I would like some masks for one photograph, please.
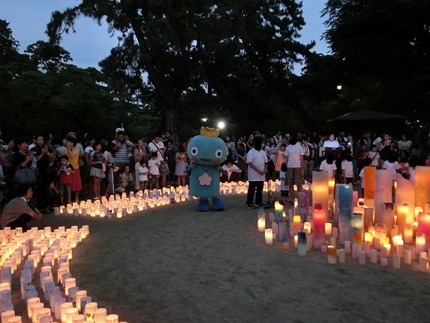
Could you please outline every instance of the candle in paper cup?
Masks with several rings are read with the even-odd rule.
[[[293,220],[293,227],[294,233],[296,233],[300,231],[301,229],[301,216],[299,215],[294,215]]]
[[[331,235],[332,233],[332,223],[325,223],[325,234],[327,235]]]
[[[329,242],[330,245],[336,246],[336,238],[332,237],[330,237]]]
[[[340,263],[344,263],[345,261],[345,249],[339,249],[336,251],[339,262]]]
[[[385,267],[388,266],[388,258],[381,258],[381,266]]]
[[[413,228],[411,224],[405,224],[404,227],[404,239],[405,243],[412,243],[413,241]]]
[[[73,317],[77,316],[79,313],[78,314],[78,309],[74,307],[70,308],[68,308],[65,312],[66,321],[64,322],[68,323],[72,323],[72,321]]]
[[[85,316],[81,314],[79,314],[75,316],[72,319],[72,323],[85,323]]]
[[[338,239],[339,233],[337,232],[339,232],[337,227],[333,227],[332,230],[332,236],[337,239]]]
[[[96,323],[99,322],[105,322],[105,321],[107,314],[107,309],[105,308],[99,308],[95,310],[94,315],[94,320]]]
[[[73,308],[73,303],[71,302],[65,302],[60,305],[60,312],[61,322],[67,322],[66,311],[69,309]]]
[[[15,311],[13,310],[8,310],[1,313],[1,321],[2,323],[4,322],[8,322],[9,319],[15,316]]]
[[[304,222],[304,231],[308,234],[312,233],[311,232],[311,222]]]
[[[393,262],[393,267],[396,269],[400,269],[400,255],[398,254],[393,254],[393,258],[392,256]]]
[[[428,267],[428,258],[426,257],[420,257],[419,260],[419,270],[422,272],[426,272]]]
[[[294,247],[297,248],[298,246],[298,235],[297,234],[293,236],[295,237],[293,238],[294,242]]]
[[[33,304],[31,310],[32,314],[31,312],[32,321],[34,322],[38,322],[38,312],[44,308],[44,304],[42,303],[35,303],[37,304]]]
[[[403,253],[404,255],[404,263],[408,265],[410,265],[412,262],[412,253],[410,249],[405,249]]]
[[[421,252],[426,250],[426,242],[425,235],[420,233],[416,235],[415,245],[416,253],[418,254]]]
[[[263,215],[264,216],[260,216],[258,220],[258,231],[260,232],[264,232],[265,230],[265,225],[266,227],[265,220],[265,216]]]
[[[365,251],[366,255],[369,254],[370,249],[370,245],[368,241],[364,241],[363,244],[363,250]]]
[[[65,280],[65,285],[64,283],[65,289],[65,293],[68,297],[69,293],[69,289],[76,286],[76,279],[71,277]]]
[[[29,298],[27,301],[27,314],[30,319],[32,318],[32,307],[35,303],[36,304],[40,303],[40,298],[38,297],[32,297],[34,298]]]
[[[22,317],[20,316],[15,316],[11,318],[8,318],[10,319],[6,322],[11,323],[22,323]]]
[[[98,305],[96,302],[90,302],[86,304],[84,308],[84,314],[87,319],[87,321],[94,321],[94,316],[96,309],[97,311]]]
[[[370,258],[370,262],[374,264],[377,263],[377,250],[375,249],[371,249],[369,252],[370,257],[368,258]]]
[[[107,315],[105,321],[107,323],[117,323],[119,322],[119,318],[118,315],[114,314],[109,314],[111,315]]]
[[[272,245],[273,243],[273,236],[272,229],[268,228],[270,229],[265,229],[265,243],[268,245]]]
[[[347,240],[344,243],[345,254],[346,253],[351,253],[351,241]]]
[[[359,250],[359,256],[358,254],[359,264],[361,265],[365,265],[366,263],[366,252],[363,250]]]
[[[327,256],[327,263],[330,264],[336,264],[337,260],[337,255],[335,246],[331,245],[327,246],[327,252],[326,250]]]

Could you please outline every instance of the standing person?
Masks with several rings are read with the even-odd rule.
[[[145,159],[141,159],[137,164],[139,165],[137,166],[136,167],[136,177],[138,178],[140,185],[139,189],[143,191],[141,192],[144,192],[147,186],[148,180],[148,175],[149,171],[146,165],[146,161]]]
[[[50,213],[46,197],[46,192],[49,186],[52,177],[50,170],[50,160],[53,155],[53,151],[50,151],[48,147],[45,143],[44,135],[35,135],[35,144],[31,151],[33,155],[36,160],[37,175],[37,191],[36,189],[37,203],[38,207],[42,210],[43,213]]]
[[[179,151],[176,153],[175,158],[175,163],[176,161],[175,167],[175,171],[174,171],[177,181],[177,185],[180,186],[185,186],[186,184],[186,170],[188,166],[187,159],[188,161],[186,150],[185,152],[183,145],[179,146]]]
[[[115,164],[115,152],[117,147],[115,143],[111,142],[110,144],[109,142],[107,149],[103,154],[104,158],[106,162],[107,170],[106,174],[107,180],[105,195],[107,198],[111,194],[113,194],[114,186],[114,174],[117,170],[118,169]]]
[[[116,144],[115,162],[117,167],[122,168],[126,165],[130,165],[129,152],[129,148],[133,148],[135,146],[130,140],[126,139],[124,131],[118,131],[117,133],[117,137],[112,142]]]
[[[353,183],[354,183],[354,176],[353,163],[353,159],[352,155],[348,154],[349,155],[346,155],[344,160],[341,162],[342,178],[342,183],[346,184]]]
[[[75,137],[69,136],[66,141],[66,145],[67,149],[65,153],[69,158],[69,162],[72,166],[74,170],[72,177],[73,180],[71,189],[74,196],[76,202],[80,201],[79,200],[79,194],[82,189],[82,183],[80,173],[79,161],[80,155],[80,149],[76,145],[77,141]]]
[[[248,207],[254,207],[254,194],[255,196],[255,202],[256,206],[262,206],[262,195],[264,184],[266,178],[267,164],[268,161],[266,153],[261,149],[262,145],[262,137],[255,137],[252,142],[252,146],[251,150],[247,153],[246,160],[248,167],[248,179],[249,183],[246,203]]]
[[[312,173],[314,166],[313,154],[314,152],[312,145],[308,143],[308,137],[303,135],[302,140],[302,145],[304,156],[303,154],[304,164],[304,179],[308,181],[308,182],[312,182]]]
[[[285,156],[285,151],[287,146],[285,143],[281,143],[278,148],[276,154],[277,154],[276,158],[275,167],[275,171],[278,176],[281,171],[281,168],[283,164],[285,164],[286,159]]]
[[[266,155],[268,156],[268,173],[269,179],[273,179],[273,177],[275,170],[275,165],[277,154],[275,139],[272,137],[267,140],[265,148]]]
[[[164,166],[166,174],[166,181],[167,185],[175,186],[175,172],[176,162],[175,158],[176,154],[178,151],[178,147],[173,145],[173,143],[170,139],[166,141],[165,146],[165,151],[164,158],[165,164]]]
[[[2,228],[9,227],[12,229],[15,229],[22,226],[23,232],[27,231],[27,227],[29,222],[33,219],[40,223],[42,216],[40,211],[32,205],[30,201],[33,196],[33,190],[30,184],[24,184],[17,187],[16,191],[17,197],[11,200],[5,205],[1,218],[1,222]]]
[[[233,158],[237,163],[238,168],[242,170],[242,173],[238,175],[238,180],[244,180],[247,178],[246,169],[247,171],[246,158],[246,146],[241,138],[236,139],[236,143],[235,147],[233,151]]]
[[[290,137],[289,144],[286,149],[285,153],[287,169],[287,182],[289,186],[290,198],[290,202],[294,204],[295,196],[294,185],[296,185],[299,192],[302,191],[302,186],[304,182],[304,154],[303,149],[298,141],[296,135]]]
[[[81,175],[83,190],[83,195],[86,197],[91,198],[91,197],[93,193],[93,181],[91,178],[90,174],[92,166],[91,163],[91,157],[94,151],[93,145],[95,141],[95,139],[91,134],[87,134],[85,137],[86,141],[86,146],[84,150],[84,165],[81,169]]]
[[[91,168],[90,172],[90,176],[92,180],[93,196],[94,199],[101,199],[100,193],[101,187],[101,183],[102,179],[106,177],[105,172],[106,166],[104,157],[101,151],[102,146],[100,141],[95,141],[93,144],[93,148],[94,150],[91,156],[90,161]]]
[[[332,153],[328,153],[330,154],[327,154],[325,159],[322,161],[319,169],[322,171],[327,171],[330,178],[334,178],[336,175],[337,167],[334,159],[334,155]]]
[[[166,183],[167,176],[166,171],[166,166],[168,165],[164,165],[164,161],[165,147],[161,139],[160,135],[155,135],[152,141],[148,144],[148,148],[151,154],[151,159],[153,159],[152,157],[152,153],[157,153],[157,154],[156,158],[159,166],[159,175],[161,178],[161,187],[165,187]],[[150,165],[148,160],[148,167],[151,173],[151,167],[149,167]],[[158,189],[159,185],[159,184],[155,185]],[[155,179],[154,177],[153,180]]]
[[[60,195],[60,203],[65,205],[64,198],[66,195],[67,203],[72,203],[71,196],[71,188],[73,183],[73,179],[72,174],[74,172],[73,168],[69,163],[69,159],[67,155],[63,155],[60,159],[60,163],[57,172],[58,179],[59,183]]]
[[[159,187],[159,180],[160,174],[159,170],[160,164],[158,159],[157,152],[152,152],[151,155],[151,159],[149,159],[148,164],[148,168],[149,172],[148,177],[149,183],[148,185],[150,190],[155,188],[156,189],[160,188]]]
[[[76,197],[78,198],[84,198],[84,196],[81,196],[82,186],[82,175],[80,175],[84,172],[85,164],[84,159],[85,155],[85,151],[83,146],[79,141],[76,133],[72,131],[67,134],[66,138],[69,137],[73,137],[75,140],[75,147],[78,148],[79,152],[78,162],[79,168],[79,172],[81,189],[79,191],[79,196]]]
[[[140,163],[140,161],[145,160],[146,162],[147,158],[147,153],[144,140],[142,138],[138,140],[136,145],[134,149],[134,156],[136,180],[135,183],[135,189],[138,190],[142,187],[141,186],[138,174],[138,170]]]
[[[233,160],[233,152],[235,147],[235,143],[231,138],[229,135],[226,135],[224,140],[226,144],[228,151],[228,156],[227,158],[231,160],[232,158]]]

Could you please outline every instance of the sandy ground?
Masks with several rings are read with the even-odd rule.
[[[361,265],[348,257],[346,263],[333,265],[326,264],[326,254],[313,250],[305,257],[298,257],[296,249],[283,250],[281,241],[267,247],[264,242],[264,234],[257,231],[257,211],[246,207],[244,195],[224,197],[227,208],[222,212],[199,213],[195,211],[196,200],[149,210],[121,219],[102,219],[45,215],[41,225],[55,227],[89,224],[91,233],[74,251],[70,267],[79,287],[87,290],[89,295],[110,313],[117,313],[121,320],[131,323],[142,322],[367,322],[398,322],[427,321],[430,301],[430,274],[418,272],[416,266],[404,266],[399,270],[374,264]],[[24,309],[17,304],[16,309]]]

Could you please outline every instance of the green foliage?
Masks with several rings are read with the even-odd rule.
[[[80,4],[61,13],[54,12],[47,32],[54,44],[60,42],[62,33],[72,30],[75,19],[81,15],[89,16],[99,22],[106,18],[110,32],[120,32],[120,43],[101,64],[103,71],[109,79],[108,83],[115,96],[131,98],[142,110],[161,116],[159,128],[177,130],[179,124],[181,128],[194,128],[194,123],[189,127],[185,124],[206,115],[220,115],[231,120],[231,124],[239,124],[247,129],[260,128],[269,123],[264,121],[275,116],[266,111],[291,111],[284,119],[292,120],[296,117],[312,121],[295,97],[293,84],[295,80],[291,71],[293,65],[307,55],[313,44],[303,45],[296,40],[304,23],[301,13],[301,5],[292,0],[214,1],[205,0],[167,1],[141,1],[137,0],[111,1],[82,0]],[[194,114],[196,118],[185,118]]]
[[[333,68],[332,78],[338,78],[327,83],[334,88],[336,83],[343,85],[342,95],[335,94],[325,102],[335,104],[337,111],[342,105],[345,113],[351,111],[365,108],[407,115],[411,120],[428,116],[427,107],[430,95],[430,3],[425,0],[395,0],[391,1],[363,0],[346,1],[332,0],[327,2],[326,8],[324,13],[327,17],[326,23],[328,27],[325,36],[332,49],[333,57],[329,66]],[[308,70],[308,78],[320,79],[329,74],[322,62],[327,62],[327,58],[321,58],[321,63],[314,61]]]

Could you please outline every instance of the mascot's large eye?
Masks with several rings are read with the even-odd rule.
[[[197,147],[193,147],[191,150],[191,154],[194,156],[196,156],[198,153],[198,148]]]
[[[222,150],[218,149],[217,151],[216,149],[215,156],[218,158],[222,157],[223,153]]]

